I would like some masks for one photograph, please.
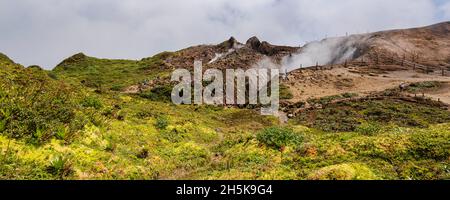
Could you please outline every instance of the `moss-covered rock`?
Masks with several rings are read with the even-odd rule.
[[[308,180],[374,180],[379,179],[368,167],[363,164],[353,163],[349,164],[344,164],[334,165],[322,168],[308,175]]]

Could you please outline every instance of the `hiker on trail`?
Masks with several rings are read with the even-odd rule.
[[[403,82],[403,84],[402,82],[399,86],[401,92],[402,90],[402,92],[406,90],[407,86],[407,84]]]

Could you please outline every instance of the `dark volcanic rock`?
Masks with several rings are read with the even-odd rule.
[[[292,47],[280,46],[276,46],[269,43],[265,41],[261,42],[260,41],[257,37],[253,37],[247,40],[246,45],[248,47],[260,53],[265,55],[272,56],[277,54],[281,52],[289,52],[291,53],[296,51],[296,48]]]
[[[231,38],[226,41],[220,44],[219,47],[228,49],[236,47],[239,43],[234,37],[229,37]]]
[[[251,48],[258,51],[261,44],[260,40],[255,36],[251,37],[251,38],[247,40],[246,45]]]
[[[263,41],[258,49],[259,52],[266,55],[272,55],[276,53],[275,49],[272,45],[265,41],[264,42]]]

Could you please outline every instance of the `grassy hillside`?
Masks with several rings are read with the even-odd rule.
[[[47,72],[37,68],[25,68],[7,59],[2,59],[0,71],[0,130],[2,134],[15,139],[23,139],[32,144],[41,144],[53,138],[59,138],[65,140],[70,140],[75,133],[97,115],[94,111],[88,110],[84,103],[91,97],[84,88],[74,85],[66,84],[64,81],[52,79]]]
[[[0,66],[3,68],[21,68],[22,66],[18,64],[14,63],[14,61],[12,61],[9,57],[4,54],[0,53]]]
[[[164,53],[138,61],[130,60],[119,60],[101,59],[87,56],[81,53],[79,53],[61,62],[52,72],[53,76],[63,79],[67,79],[73,83],[81,83],[85,86],[92,88],[112,90],[119,91],[124,89],[129,86],[141,83],[146,80],[150,80],[162,76],[167,76],[168,72],[163,60],[167,56],[171,53]]]
[[[26,69],[1,56],[0,78],[0,179],[313,179],[450,179],[450,133],[449,112],[430,105],[401,101],[371,102],[372,101],[333,105],[321,110],[314,110],[282,124],[274,117],[262,116],[255,110],[209,106],[175,105],[156,98],[145,98],[141,95],[126,94],[111,90],[98,93],[98,88],[112,88],[131,85],[168,73],[160,62],[161,55],[139,61],[98,59],[79,54],[64,61],[54,70],[49,72],[33,68]],[[347,113],[340,113],[344,106]]]

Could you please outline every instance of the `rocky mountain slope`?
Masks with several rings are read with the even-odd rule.
[[[445,22],[425,27],[397,30],[393,30],[364,34],[352,35],[344,37],[330,38],[310,43],[302,47],[297,57],[293,59],[295,64],[293,67],[291,63],[287,63],[290,69],[294,69],[299,68],[300,64],[307,67],[315,65],[318,61],[320,65],[335,64],[343,64],[345,61],[350,62],[356,60],[377,64],[392,64],[395,60],[396,64],[404,60],[410,64],[413,63],[427,65],[433,68],[448,66],[450,59],[450,22]],[[305,60],[304,55],[307,56]]]
[[[398,59],[406,59],[411,60],[420,64],[428,65],[432,67],[448,66],[450,62],[450,22],[445,22],[425,27],[401,30],[386,31],[374,33],[369,35],[370,36],[367,40],[367,49],[362,51],[362,55],[369,55],[372,61],[376,61],[377,52],[381,56],[381,54],[394,56]]]
[[[281,59],[285,56],[296,52],[299,48],[296,47],[280,46],[273,45],[265,41],[261,42],[257,37],[253,37],[247,40],[247,41],[244,45],[232,37],[228,40],[218,45],[202,45],[181,50],[176,52],[167,58],[165,61],[175,68],[192,68],[194,60],[202,60],[205,65],[205,68],[215,68],[219,69],[232,68],[238,68],[247,69],[255,65],[262,59],[266,57],[269,58],[275,62],[279,63]]]

